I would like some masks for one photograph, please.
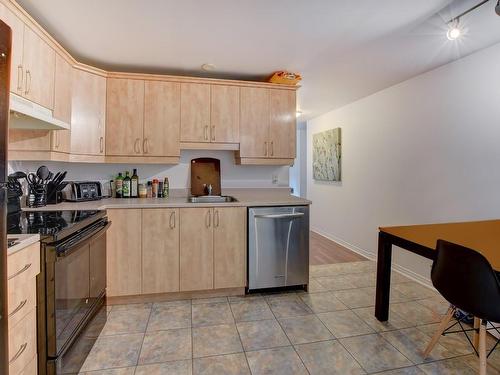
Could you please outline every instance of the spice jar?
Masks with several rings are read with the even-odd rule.
[[[138,185],[138,188],[139,198],[146,198],[147,196],[147,190],[146,185],[141,183],[141,184]]]

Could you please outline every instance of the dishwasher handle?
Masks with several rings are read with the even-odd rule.
[[[304,216],[304,213],[292,213],[290,214],[257,214],[253,216],[256,218],[268,218],[272,219],[291,218],[289,219],[298,218]]]

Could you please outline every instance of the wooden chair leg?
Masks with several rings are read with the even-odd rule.
[[[485,320],[481,320],[481,322],[479,330],[479,371],[480,375],[486,375],[487,367],[486,341],[486,327],[487,323]]]
[[[480,319],[476,317],[474,317],[474,331],[473,340],[473,344],[476,350],[479,350],[479,335],[478,331],[480,327]]]
[[[423,353],[423,357],[424,359],[428,357],[433,348],[434,348],[440,337],[447,327],[454,314],[455,310],[453,307],[450,307],[441,322],[438,328],[434,334],[431,340],[426,348]]]

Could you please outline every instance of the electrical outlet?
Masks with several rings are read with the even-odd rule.
[[[278,175],[272,175],[272,184],[276,185],[277,183],[278,185]]]

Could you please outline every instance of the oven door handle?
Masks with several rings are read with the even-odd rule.
[[[108,221],[99,231],[95,232],[88,236],[83,238],[78,242],[64,251],[57,254],[57,258],[63,258],[69,255],[75,251],[76,250],[86,245],[100,237],[108,230],[112,223],[111,221]]]

